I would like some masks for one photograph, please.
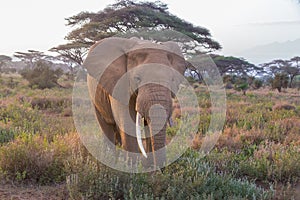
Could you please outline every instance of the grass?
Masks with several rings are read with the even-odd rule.
[[[199,157],[194,151],[190,149],[177,161],[164,169],[163,172],[158,172],[154,174],[127,174],[112,170],[100,164],[96,164],[91,160],[88,162],[82,162],[83,159],[80,156],[74,159],[80,161],[74,163],[84,163],[83,166],[75,167],[81,171],[74,171],[74,175],[69,177],[68,182],[69,189],[74,199],[80,198],[89,199],[155,199],[205,199],[209,198],[214,199],[247,199],[251,198],[260,199],[269,199],[272,195],[272,191],[268,191],[245,179],[236,179],[230,174],[217,172],[214,166]],[[73,164],[69,166],[73,169],[75,165]]]
[[[200,126],[192,142],[192,147],[175,162],[160,172],[145,174],[129,174],[116,171],[109,168],[96,161],[86,150],[80,141],[73,124],[71,105],[72,88],[57,88],[41,90],[37,89],[30,89],[22,78],[18,76],[0,76],[0,176],[1,180],[41,185],[64,184],[68,189],[70,199],[291,199],[296,198],[296,185],[299,184],[300,172],[300,106],[299,95],[292,90],[279,95],[276,91],[248,91],[246,97],[234,91],[227,91],[227,111],[226,122],[221,136],[212,152],[204,157],[199,157],[197,151],[201,145],[210,121],[211,105],[209,99],[209,95],[204,87],[197,87],[196,92],[199,100],[200,114]],[[168,141],[176,134],[177,127],[167,129]],[[175,104],[174,118],[181,118],[180,106]],[[194,108],[183,108],[194,113]]]

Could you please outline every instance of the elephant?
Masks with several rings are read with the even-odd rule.
[[[109,141],[115,145],[119,145],[128,152],[143,154],[147,161],[147,165],[151,166],[162,167],[166,161],[166,129],[172,114],[172,99],[175,96],[184,73],[186,69],[186,62],[182,54],[179,46],[174,42],[167,42],[157,43],[136,38],[129,38],[111,37],[96,42],[90,49],[83,65],[87,72],[87,83],[92,104],[95,108],[96,118],[102,130]],[[144,139],[142,139],[141,132],[142,125],[146,133]]]

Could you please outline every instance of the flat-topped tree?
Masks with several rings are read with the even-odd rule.
[[[246,77],[252,76],[257,74],[261,72],[262,70],[263,69],[249,62],[242,58],[239,58],[231,56],[226,56],[216,55],[212,54],[211,56],[216,65],[219,70],[219,71],[222,76],[227,74],[228,75],[234,75]]]
[[[288,87],[292,88],[294,80],[296,76],[300,75],[300,67],[299,63],[300,61],[300,57],[293,57],[292,59],[288,60],[284,60],[280,59],[274,60],[268,63],[264,63],[263,66],[266,70],[267,71],[274,77],[277,75],[275,74],[283,74],[287,75],[289,79],[288,83]]]
[[[83,58],[86,54],[89,46],[102,39],[130,31],[138,30],[138,29],[146,27],[155,30],[166,30],[168,29],[180,32],[194,39],[194,43],[183,43],[186,41],[177,41],[182,43],[183,53],[193,51],[193,53],[206,52],[211,52],[221,48],[220,44],[212,39],[209,31],[205,28],[194,25],[170,13],[167,5],[159,1],[154,2],[138,2],[130,0],[120,0],[113,4],[108,6],[104,9],[96,13],[88,12],[82,12],[76,15],[66,19],[68,26],[74,27],[76,28],[65,37],[70,42],[51,49],[52,50],[75,61],[79,64],[82,64]]]
[[[25,67],[29,68],[33,68],[34,67],[36,62],[43,60],[48,56],[46,55],[42,52],[34,50],[28,50],[28,52],[16,52],[14,53],[14,57],[16,57],[23,61],[27,66]]]
[[[290,82],[289,86],[290,88],[293,87],[294,80],[299,74],[300,76],[300,57],[298,56],[296,56],[294,57],[289,60],[288,61],[289,65],[287,65],[287,67],[285,69],[290,78]]]

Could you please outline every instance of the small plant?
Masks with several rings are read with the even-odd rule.
[[[15,138],[16,134],[13,130],[9,129],[4,129],[0,127],[0,145],[8,142],[13,140]]]
[[[17,134],[24,132],[29,133],[36,133],[40,132],[44,129],[45,125],[42,120],[40,114],[35,110],[30,109],[28,108],[15,105],[10,105],[6,107],[0,107],[0,122],[1,122],[10,126],[10,128],[14,130]]]
[[[259,79],[255,79],[253,82],[253,87],[254,89],[258,89],[262,87],[263,85],[263,81]]]
[[[235,86],[234,89],[238,91],[242,91],[244,96],[245,94],[246,96],[246,92],[248,89],[251,81],[252,82],[253,82],[252,78],[242,77],[237,77],[235,82]]]

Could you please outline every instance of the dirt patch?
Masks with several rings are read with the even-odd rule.
[[[24,185],[2,184],[0,186],[0,199],[3,200],[64,200],[68,199],[68,193],[66,188],[65,185],[47,186],[42,186]]]

